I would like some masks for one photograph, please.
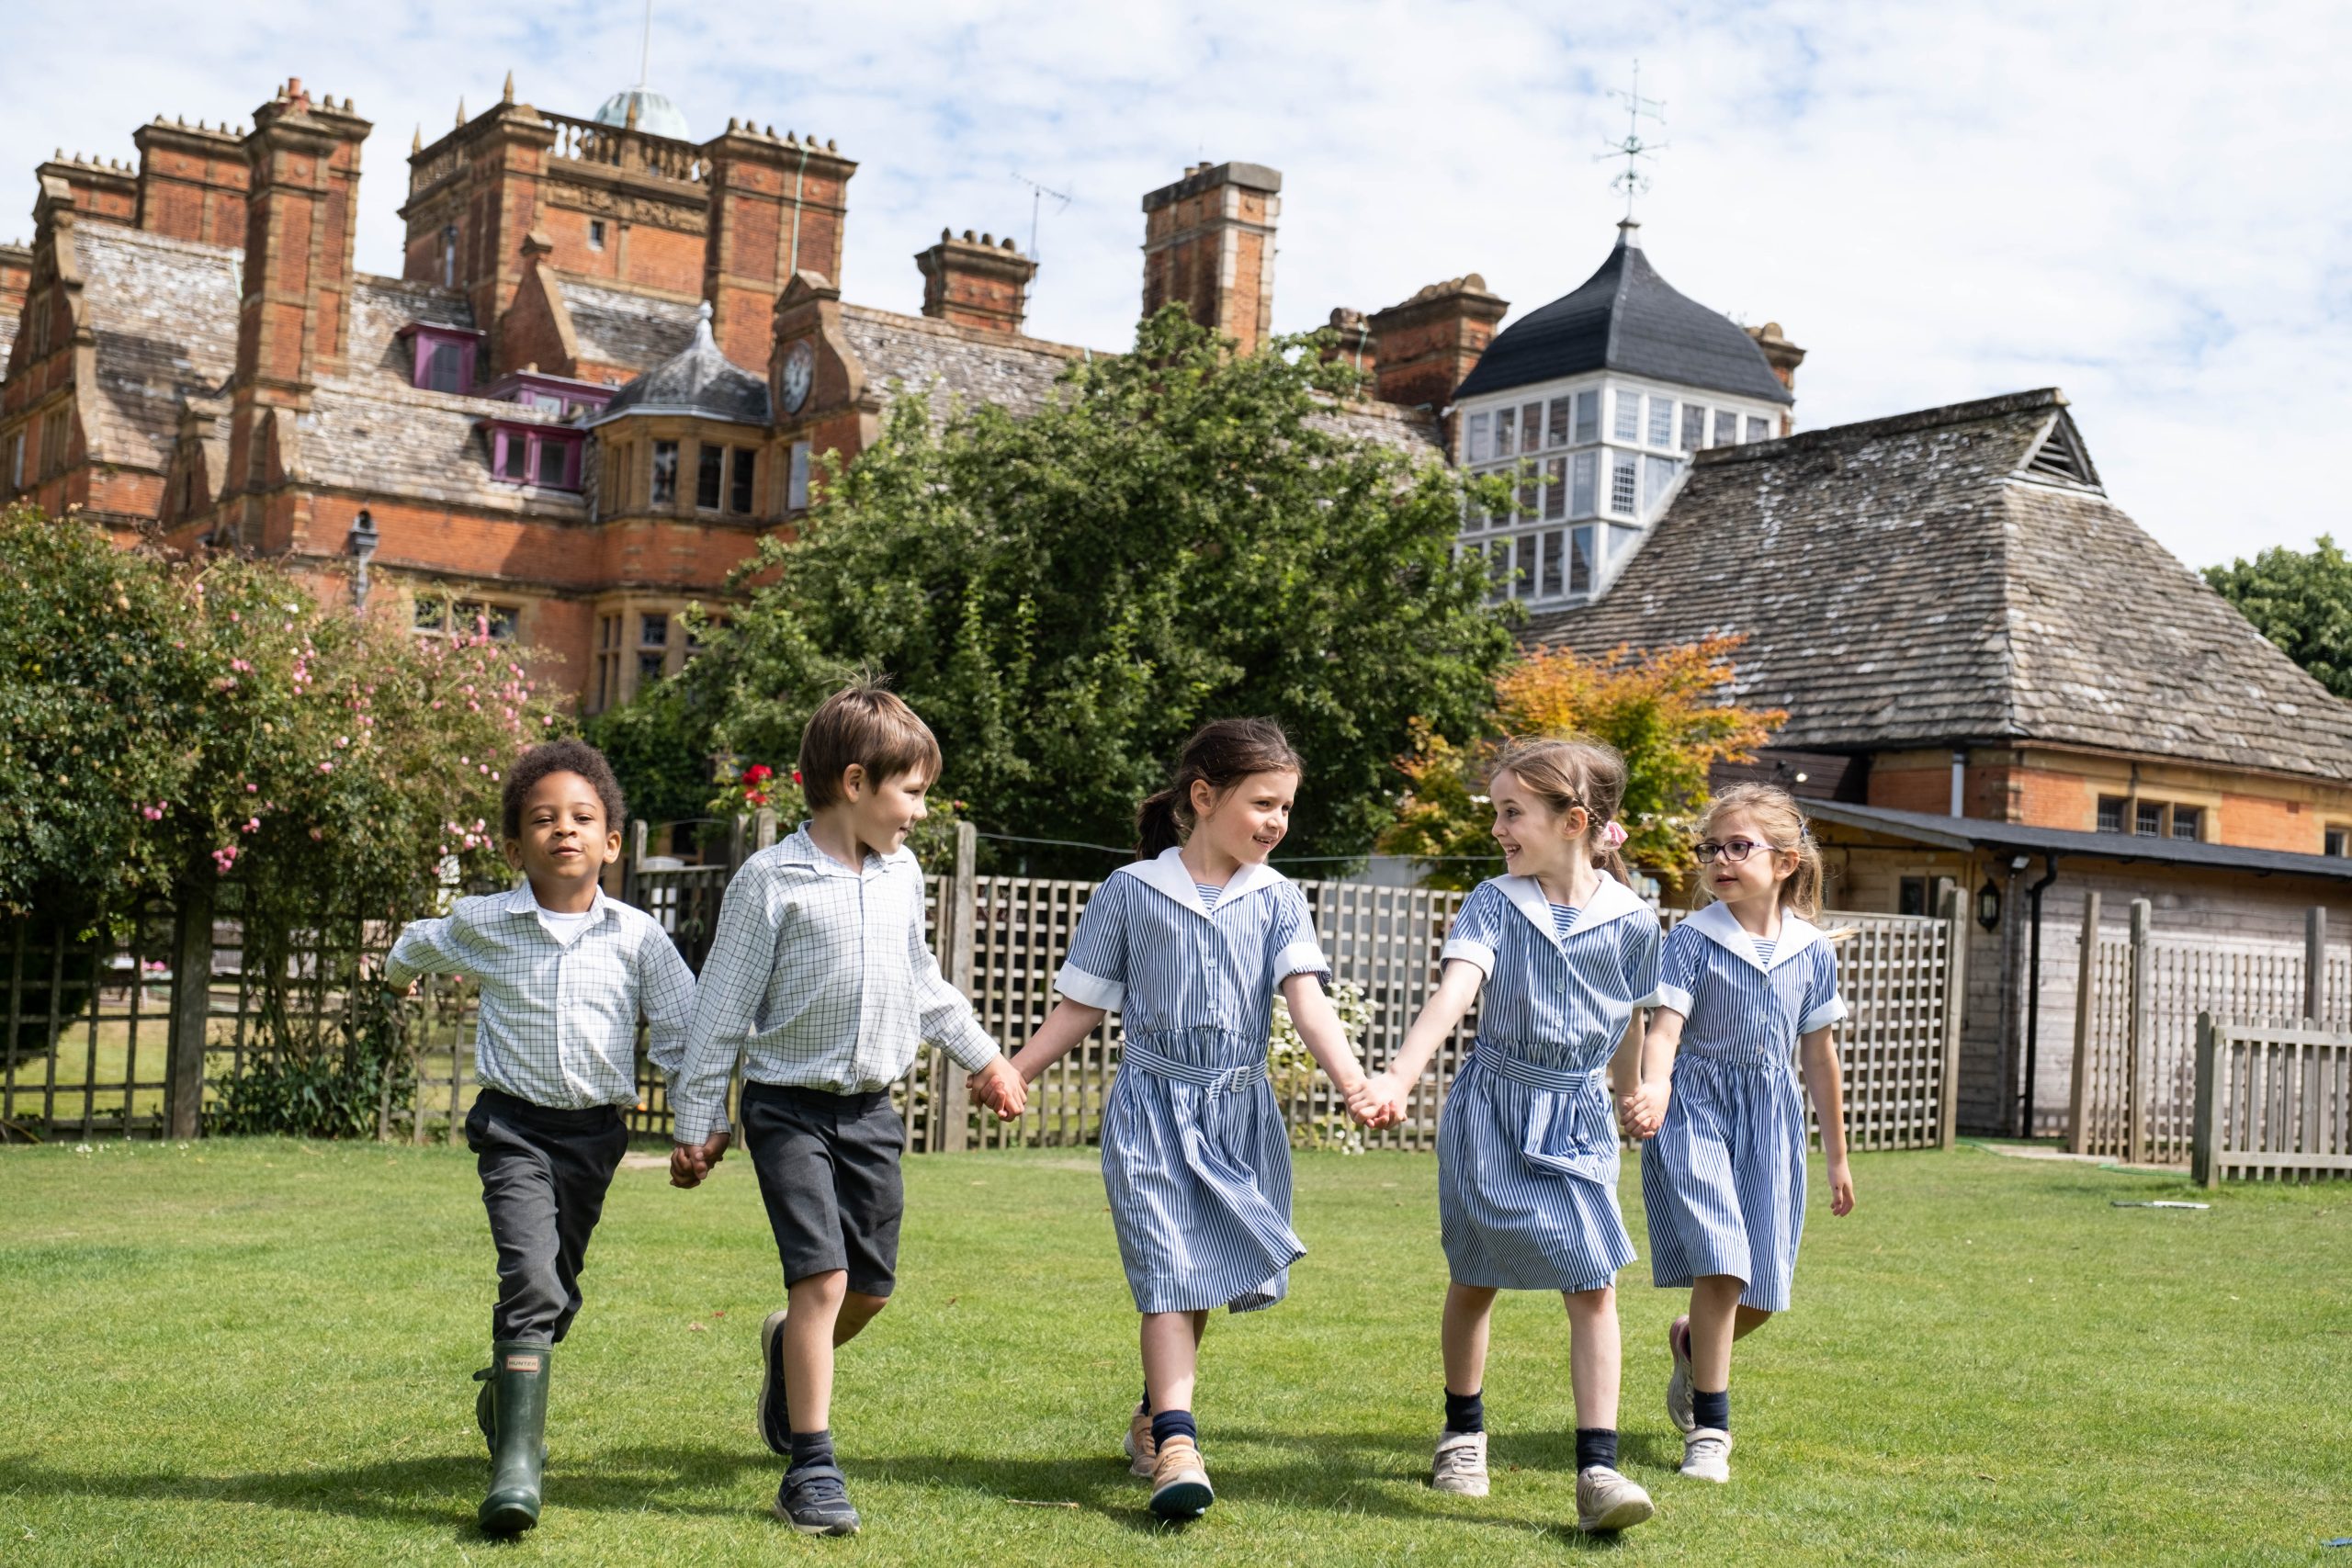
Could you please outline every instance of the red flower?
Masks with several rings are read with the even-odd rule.
[[[796,786],[800,785],[803,782],[801,772],[796,768],[792,773],[792,782]]]
[[[764,764],[756,763],[745,769],[741,775],[741,782],[747,786],[755,787],[773,776],[774,770]]]

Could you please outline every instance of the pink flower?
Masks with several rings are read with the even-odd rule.
[[[251,663],[242,659],[232,659],[231,666],[232,670],[240,672],[249,672],[254,668]]]
[[[334,745],[338,748],[346,748],[348,744],[348,738],[344,736],[337,736]]]
[[[257,793],[258,785],[250,782],[245,784],[246,793],[253,794]]]
[[[327,773],[332,772],[334,767],[332,761],[322,761],[318,765],[318,771],[322,773]]]
[[[324,834],[322,829],[314,827],[309,830],[309,836],[315,841],[322,841]]]
[[[259,818],[250,817],[243,826],[242,831],[251,833],[257,831],[260,825]]]

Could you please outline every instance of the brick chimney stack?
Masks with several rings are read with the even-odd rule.
[[[81,220],[133,225],[137,209],[137,179],[135,174],[119,161],[110,163],[102,158],[87,157],[77,152],[69,159],[61,148],[55,157],[36,166],[36,182],[57,179],[72,190],[75,213]]]
[[[1746,329],[1763,354],[1774,376],[1792,393],[1794,373],[1805,357],[1806,351],[1785,339],[1780,322],[1768,321],[1762,327]],[[1793,411],[1783,411],[1781,434],[1793,434]]]
[[[993,236],[965,231],[959,241],[944,228],[939,242],[914,257],[925,281],[922,314],[963,326],[1017,336],[1025,318],[1025,291],[1038,268],[1036,262],[1018,253],[1010,235],[1000,243]]]
[[[1367,323],[1374,343],[1375,396],[1391,403],[1442,409],[1482,355],[1508,308],[1508,302],[1489,291],[1481,275],[1476,273],[1424,287],[1406,300],[1372,314]]]
[[[132,137],[140,154],[135,220],[141,230],[217,245],[240,246],[245,243],[249,172],[243,141],[228,130],[187,126],[184,120],[166,122],[160,117],[135,130]]]
[[[372,127],[344,102],[313,101],[297,78],[256,111],[254,130],[243,140],[251,183],[246,209],[242,296],[226,490],[240,500],[232,516],[239,543],[250,547],[281,550],[301,545],[307,515],[271,513],[271,492],[297,468],[297,415],[309,408],[311,390],[321,378],[341,375],[347,357],[361,144]]]
[[[1183,304],[1196,321],[1234,341],[1239,353],[1251,354],[1271,332],[1275,228],[1280,209],[1281,174],[1273,169],[1250,163],[1193,165],[1182,180],[1147,194],[1142,204],[1146,218],[1143,311],[1148,317],[1170,301]]]
[[[796,272],[808,270],[839,286],[846,220],[846,186],[858,165],[838,154],[833,142],[761,130],[748,121],[730,120],[728,130],[701,145],[710,205],[702,292],[714,307],[713,332],[719,347],[732,362],[750,369],[765,365],[771,351],[774,313],[779,295]]]

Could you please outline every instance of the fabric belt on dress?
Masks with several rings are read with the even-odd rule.
[[[1543,1066],[1491,1046],[1482,1045],[1473,1050],[1472,1060],[1499,1076],[1540,1090],[1563,1093],[1579,1092],[1604,1082],[1605,1067],[1579,1071]]]
[[[1123,1043],[1121,1062],[1159,1077],[1216,1092],[1231,1092],[1248,1088],[1267,1079],[1267,1063],[1261,1058],[1243,1065],[1227,1067],[1207,1067],[1179,1061],[1130,1040]]]

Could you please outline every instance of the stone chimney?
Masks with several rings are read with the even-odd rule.
[[[1792,393],[1794,373],[1804,358],[1806,351],[1786,340],[1779,321],[1768,321],[1761,328],[1752,327],[1746,329],[1763,354],[1774,376]],[[1793,412],[1784,412],[1781,417],[1781,435],[1793,432]]]
[[[1374,346],[1373,362],[1365,367],[1375,371],[1375,395],[1384,401],[1440,411],[1450,404],[1453,391],[1476,366],[1508,309],[1508,302],[1489,291],[1481,275],[1476,273],[1425,287],[1403,302],[1372,314],[1367,323]]]
[[[119,162],[85,156],[78,152],[68,159],[61,148],[54,158],[37,166],[36,181],[59,180],[73,192],[74,210],[81,220],[132,225],[136,220],[138,184],[136,173]]]
[[[1250,162],[1191,166],[1183,179],[1147,194],[1142,204],[1146,218],[1143,311],[1148,317],[1170,301],[1183,304],[1195,321],[1234,342],[1239,354],[1251,354],[1270,333],[1281,174]]]
[[[999,243],[992,234],[975,235],[967,229],[958,240],[944,228],[939,242],[914,257],[925,282],[922,314],[964,327],[1018,335],[1025,317],[1025,292],[1037,269],[1036,262],[1019,254],[1010,235]]]
[[[361,145],[372,127],[345,102],[312,100],[298,79],[290,79],[277,96],[256,110],[254,126],[243,142],[251,180],[246,208],[243,290],[225,488],[241,502],[232,515],[237,540],[247,547],[277,551],[301,546],[308,516],[277,509],[281,480],[297,469],[298,415],[308,410],[311,389],[321,378],[341,375],[347,358]]]
[[[188,127],[183,119],[167,123],[160,117],[132,133],[139,153],[135,221],[144,231],[216,245],[241,246],[245,241],[249,172],[243,140],[224,128]]]
[[[729,360],[749,369],[765,365],[771,350],[774,312],[778,297],[797,271],[810,271],[839,286],[845,229],[847,185],[858,164],[839,155],[832,142],[761,129],[747,121],[730,120],[727,131],[700,145],[710,205],[702,289],[714,308],[714,339]]]

